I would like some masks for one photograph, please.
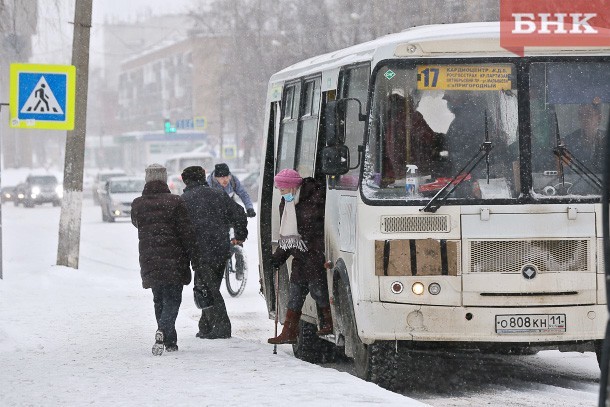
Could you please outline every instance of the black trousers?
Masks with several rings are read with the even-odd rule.
[[[197,262],[198,264],[194,265],[195,276],[194,281],[194,285],[199,285],[206,284],[212,293],[214,304],[212,307],[202,310],[202,314],[199,323],[199,332],[207,334],[211,334],[215,336],[226,337],[231,337],[231,323],[226,308],[224,300],[220,292],[220,288],[224,274],[227,259],[219,259],[214,262],[208,263]]]
[[[177,333],[175,328],[175,324],[182,298],[183,284],[169,284],[160,286],[152,287],[155,314],[158,326],[158,330],[161,330],[164,334],[164,341],[165,345],[172,345],[177,343]]]

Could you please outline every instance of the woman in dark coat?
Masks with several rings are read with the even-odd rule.
[[[275,184],[282,195],[280,206],[281,217],[279,247],[272,256],[273,267],[279,268],[291,256],[293,257],[289,287],[289,297],[286,318],[282,332],[279,336],[267,339],[270,344],[296,343],[301,310],[308,292],[316,302],[322,314],[322,318],[318,335],[325,335],[333,332],[331,311],[329,301],[325,268],[324,241],[324,225],[325,187],[312,178],[302,178],[296,170],[286,169],[279,172],[274,178]]]
[[[146,168],[146,182],[142,195],[133,201],[131,209],[131,221],[138,228],[139,248],[139,259],[141,270],[142,285],[145,289],[152,288],[155,313],[158,326],[152,351],[154,355],[161,355],[165,347],[168,352],[178,350],[175,322],[182,299],[183,286],[191,282],[190,259],[195,237],[184,200],[179,196],[171,194],[167,184],[166,168],[155,163]]]

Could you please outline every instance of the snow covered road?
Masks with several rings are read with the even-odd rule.
[[[351,375],[352,365],[346,362],[320,367],[294,359],[290,345],[279,346],[276,356],[265,340],[273,333],[273,322],[268,320],[264,300],[259,294],[255,222],[251,222],[251,238],[245,246],[249,261],[249,280],[244,294],[238,298],[225,297],[233,325],[233,338],[226,340],[202,340],[195,338],[199,313],[192,300],[192,286],[186,287],[177,324],[180,352],[153,357],[150,352],[156,327],[150,290],[142,290],[139,274],[136,229],[126,220],[112,224],[102,223],[100,208],[84,201],[79,270],[55,266],[59,209],[46,206],[29,209],[3,204],[4,280],[0,280],[0,406],[129,405],[208,405],[212,406],[275,405],[311,405],[323,402],[335,405],[419,405],[413,398],[434,406],[596,406],[599,370],[593,353],[542,352],[534,356],[513,356],[470,354],[421,354],[404,378],[408,397],[386,391]]]

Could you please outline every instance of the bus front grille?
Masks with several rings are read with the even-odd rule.
[[[574,239],[572,240],[503,240],[499,241],[481,240],[472,240],[468,241],[470,257],[469,272],[473,273],[484,272],[519,273],[525,264],[534,264],[540,272],[585,271],[591,271],[590,257],[591,246],[589,239]]]
[[[445,215],[412,215],[403,215],[399,216],[381,216],[381,233],[399,233],[428,232],[449,232],[449,216]]]

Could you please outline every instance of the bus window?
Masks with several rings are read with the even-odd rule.
[[[556,197],[580,195],[601,195],[600,181],[603,168],[603,152],[610,105],[610,63],[576,62],[553,62],[549,63],[532,63],[530,71],[530,105],[532,144],[532,180],[535,197]],[[555,155],[559,151],[564,152],[562,161]],[[556,148],[561,145],[565,148],[562,151]]]
[[[301,84],[299,82],[294,84],[286,85],[284,96],[283,114],[281,123],[280,136],[278,147],[279,148],[276,172],[287,168],[294,169],[295,161],[296,140],[298,124],[298,118]]]
[[[368,98],[368,90],[370,71],[370,67],[367,63],[366,65],[361,65],[343,70],[340,75],[339,84],[341,98],[356,98],[361,102],[363,110],[366,109]],[[346,134],[345,144],[349,149],[352,160],[352,168],[357,161],[358,146],[362,144],[365,126],[365,122],[358,120],[358,111],[359,107],[357,103],[349,103],[347,113]],[[355,189],[357,186],[360,168],[354,168],[338,179],[337,187]]]
[[[448,79],[435,83],[433,79],[424,85],[427,66],[383,66],[376,74],[369,138],[366,151],[364,185],[365,196],[371,199],[406,199],[411,202],[432,197],[472,160],[486,140],[491,141],[493,147],[489,156],[489,166],[484,159],[451,195],[449,199],[508,199],[517,197],[519,189],[517,119],[517,93],[515,89],[514,66],[506,64],[486,64],[482,65],[440,65],[430,69]],[[416,189],[408,195],[405,186],[407,178],[416,179]],[[469,85],[472,75],[480,75],[481,82],[475,87]],[[488,85],[490,90],[478,90]]]
[[[301,124],[300,145],[298,146],[297,171],[304,177],[309,177],[314,175],[314,170],[316,147],[316,140],[318,125],[318,118],[320,106],[320,78],[304,82],[304,98],[303,113],[300,119]]]

